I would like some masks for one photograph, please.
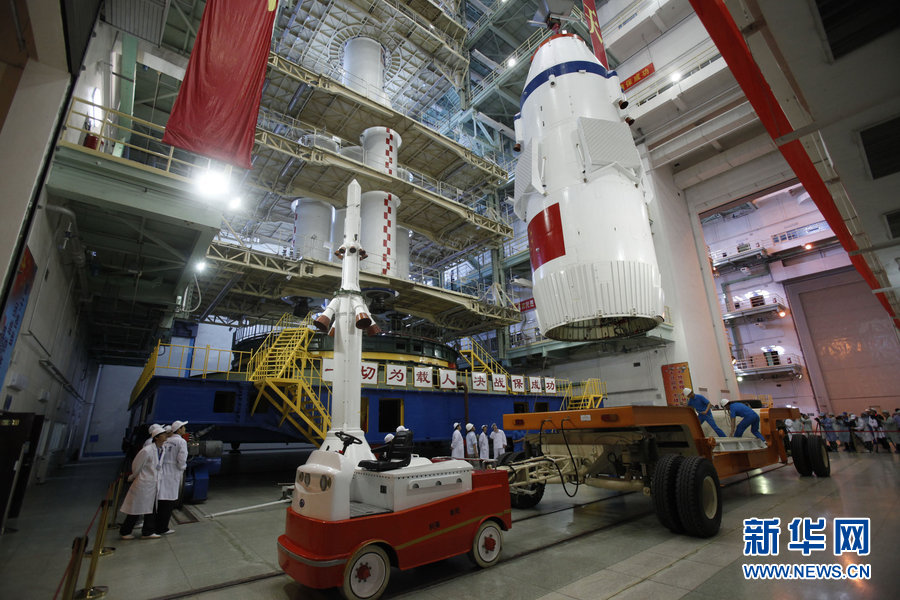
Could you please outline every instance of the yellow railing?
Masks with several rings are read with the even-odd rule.
[[[240,368],[241,363],[251,355],[247,352],[212,348],[208,346],[193,346],[158,342],[147,362],[131,394],[130,403],[134,402],[153,376],[182,377],[197,377],[205,379],[212,375],[225,380],[245,380],[247,375]]]
[[[606,383],[597,378],[592,378],[578,384],[578,389],[573,391],[571,396],[567,396],[563,406],[563,410],[574,410],[599,408],[603,400],[606,396]]]
[[[71,147],[87,152],[102,154],[108,159],[133,165],[138,164],[143,168],[157,171],[188,182],[197,172],[209,170],[212,165],[211,159],[162,143],[165,127],[78,97],[73,97],[66,116],[65,126],[60,135],[59,145]]]
[[[481,372],[489,372],[499,374],[509,375],[508,371],[493,358],[488,351],[471,338],[463,338],[460,342],[460,352],[464,358],[468,361],[471,366],[472,371]]]

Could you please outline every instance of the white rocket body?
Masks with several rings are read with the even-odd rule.
[[[627,336],[646,332],[662,321],[663,297],[641,181],[642,166],[629,129],[618,109],[618,100],[622,97],[616,73],[606,71],[581,39],[568,33],[550,38],[534,54],[516,121],[517,142],[522,150],[515,172],[515,213],[527,223],[537,317],[542,334],[551,339],[581,341]]]
[[[358,328],[358,321],[361,314],[367,316],[367,310],[360,291],[359,278],[360,254],[362,250],[360,242],[360,185],[354,180],[349,184],[343,243],[339,250],[343,258],[341,288],[323,313],[329,319],[334,330],[334,377],[332,389],[331,427],[328,431],[321,447],[322,450],[339,450],[344,446],[335,434],[336,430],[358,437],[363,443],[349,446],[345,453],[354,466],[361,460],[373,460],[374,456],[360,427],[361,407],[361,366],[363,330]]]

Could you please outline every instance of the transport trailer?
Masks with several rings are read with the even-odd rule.
[[[472,561],[483,569],[499,561],[502,546],[502,531],[511,527],[510,494],[505,471],[474,469],[470,463],[460,460],[433,460],[411,455],[411,432],[398,433],[386,459],[354,463],[345,450],[357,438],[338,431],[345,445],[341,451],[315,450],[305,465],[298,469],[291,506],[287,510],[285,533],[277,539],[278,564],[293,579],[311,588],[339,588],[347,600],[374,600],[383,593],[388,584],[392,566],[404,570],[467,553]]]
[[[722,438],[706,434],[693,408],[664,406],[623,406],[608,408],[539,413],[504,415],[504,430],[538,431],[527,435],[524,450],[500,455],[497,468],[508,471],[512,508],[531,508],[540,501],[547,483],[575,484],[624,491],[639,491],[651,497],[655,511],[661,523],[673,532],[710,538],[719,531],[722,513],[720,480],[775,463],[788,463],[783,421],[799,417],[797,409],[763,408],[757,411],[760,417],[760,431],[766,439],[766,444],[754,436]],[[802,475],[830,476],[830,461],[821,437],[794,435],[789,443],[796,470]],[[731,430],[725,414],[715,411],[723,429]]]

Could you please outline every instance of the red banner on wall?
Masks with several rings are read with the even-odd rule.
[[[182,85],[166,127],[163,142],[244,168],[249,168],[256,124],[277,4],[268,0],[208,0]]]
[[[536,307],[534,298],[529,298],[522,301],[515,303],[519,311],[522,312],[535,309]]]
[[[621,85],[623,92],[632,87],[655,72],[655,68],[653,63],[651,63],[643,68],[638,70],[635,74],[629,77],[622,82]]]
[[[598,58],[605,69],[609,70],[609,67],[596,10],[595,0],[583,0],[583,13],[591,36],[592,46],[596,57]]]

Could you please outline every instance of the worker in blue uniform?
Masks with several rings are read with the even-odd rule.
[[[732,419],[732,437],[741,437],[748,426],[750,427],[753,434],[766,444],[766,440],[759,430],[760,418],[758,414],[748,406],[740,402],[731,402],[726,398],[721,400],[722,407],[727,409]],[[736,422],[737,417],[741,417],[740,423]]]
[[[726,434],[717,426],[711,413],[712,404],[703,396],[694,393],[691,388],[683,388],[683,396],[687,399],[687,404],[696,410],[699,420],[703,423],[707,423],[719,437],[726,437]]]

